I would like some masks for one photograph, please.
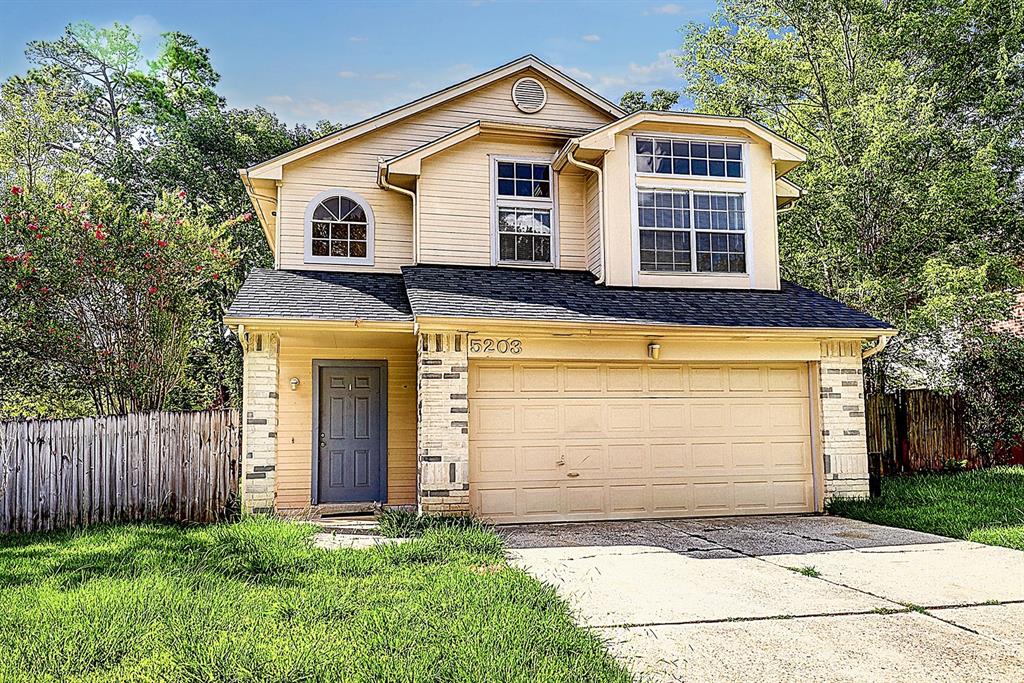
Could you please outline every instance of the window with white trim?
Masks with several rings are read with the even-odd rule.
[[[640,249],[640,271],[652,272],[746,273],[746,248],[744,194],[672,189],[637,189],[637,203]]]
[[[310,262],[370,265],[373,261],[373,215],[368,203],[355,193],[344,189],[323,191],[313,199],[307,207],[305,223],[306,235],[306,261]]]
[[[496,263],[552,265],[554,261],[554,210],[552,169],[549,163],[514,159],[494,159],[494,170]]]
[[[634,138],[636,167],[636,173],[667,175],[690,176],[739,179],[744,178],[742,144],[738,143],[638,136]]]

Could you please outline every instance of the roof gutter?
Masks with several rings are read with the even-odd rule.
[[[599,167],[576,159],[574,155],[575,148],[579,146],[579,140],[575,138],[568,141],[565,149],[566,159],[573,165],[596,174],[598,185],[598,220],[601,244],[601,273],[596,284],[601,284],[605,283],[607,269],[605,216],[603,170]]]
[[[412,206],[413,256],[413,265],[418,265],[420,261],[420,236],[419,221],[418,196],[417,192],[411,191],[401,187],[390,184],[387,179],[387,169],[384,158],[378,158],[378,185],[383,189],[387,191],[394,191],[407,196],[411,198]],[[417,189],[419,180],[417,176],[416,183]]]

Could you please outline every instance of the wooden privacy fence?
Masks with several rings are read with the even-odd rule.
[[[923,389],[902,391],[896,394],[870,394],[866,396],[866,423],[868,451],[882,455],[882,471],[884,475],[942,470],[948,463],[966,461],[969,468],[979,467],[983,465],[976,449],[970,444],[964,412],[963,400],[958,395],[945,395]]]
[[[240,428],[238,411],[219,410],[199,412],[155,412],[73,419],[0,422],[0,533],[40,531],[87,526],[98,523],[163,519],[204,522],[221,519],[238,494],[240,442]]]

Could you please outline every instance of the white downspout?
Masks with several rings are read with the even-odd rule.
[[[413,265],[418,265],[420,258],[420,236],[419,223],[418,200],[418,193],[389,183],[386,178],[386,168],[381,164],[378,174],[378,183],[381,188],[387,191],[394,191],[410,197],[412,202],[412,207],[413,221],[412,225],[413,235]],[[418,189],[418,177],[416,183]]]
[[[862,352],[862,360],[866,360],[879,353],[886,348],[890,337],[889,335],[880,335],[877,339],[877,343],[873,346],[866,349]]]
[[[601,257],[601,274],[595,284],[602,284],[605,282],[607,270],[606,247],[606,231],[604,223],[605,217],[604,195],[603,184],[603,172],[600,167],[577,160],[572,149],[572,145],[577,144],[575,140],[571,140],[569,150],[566,155],[567,160],[575,166],[595,173],[597,177],[598,187],[598,208],[599,214],[598,219],[600,235]]]

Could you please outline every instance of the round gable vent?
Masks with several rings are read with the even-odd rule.
[[[546,103],[547,93],[544,87],[537,79],[530,77],[525,77],[517,80],[512,89],[512,98],[518,109],[525,113],[535,113],[541,110]]]

